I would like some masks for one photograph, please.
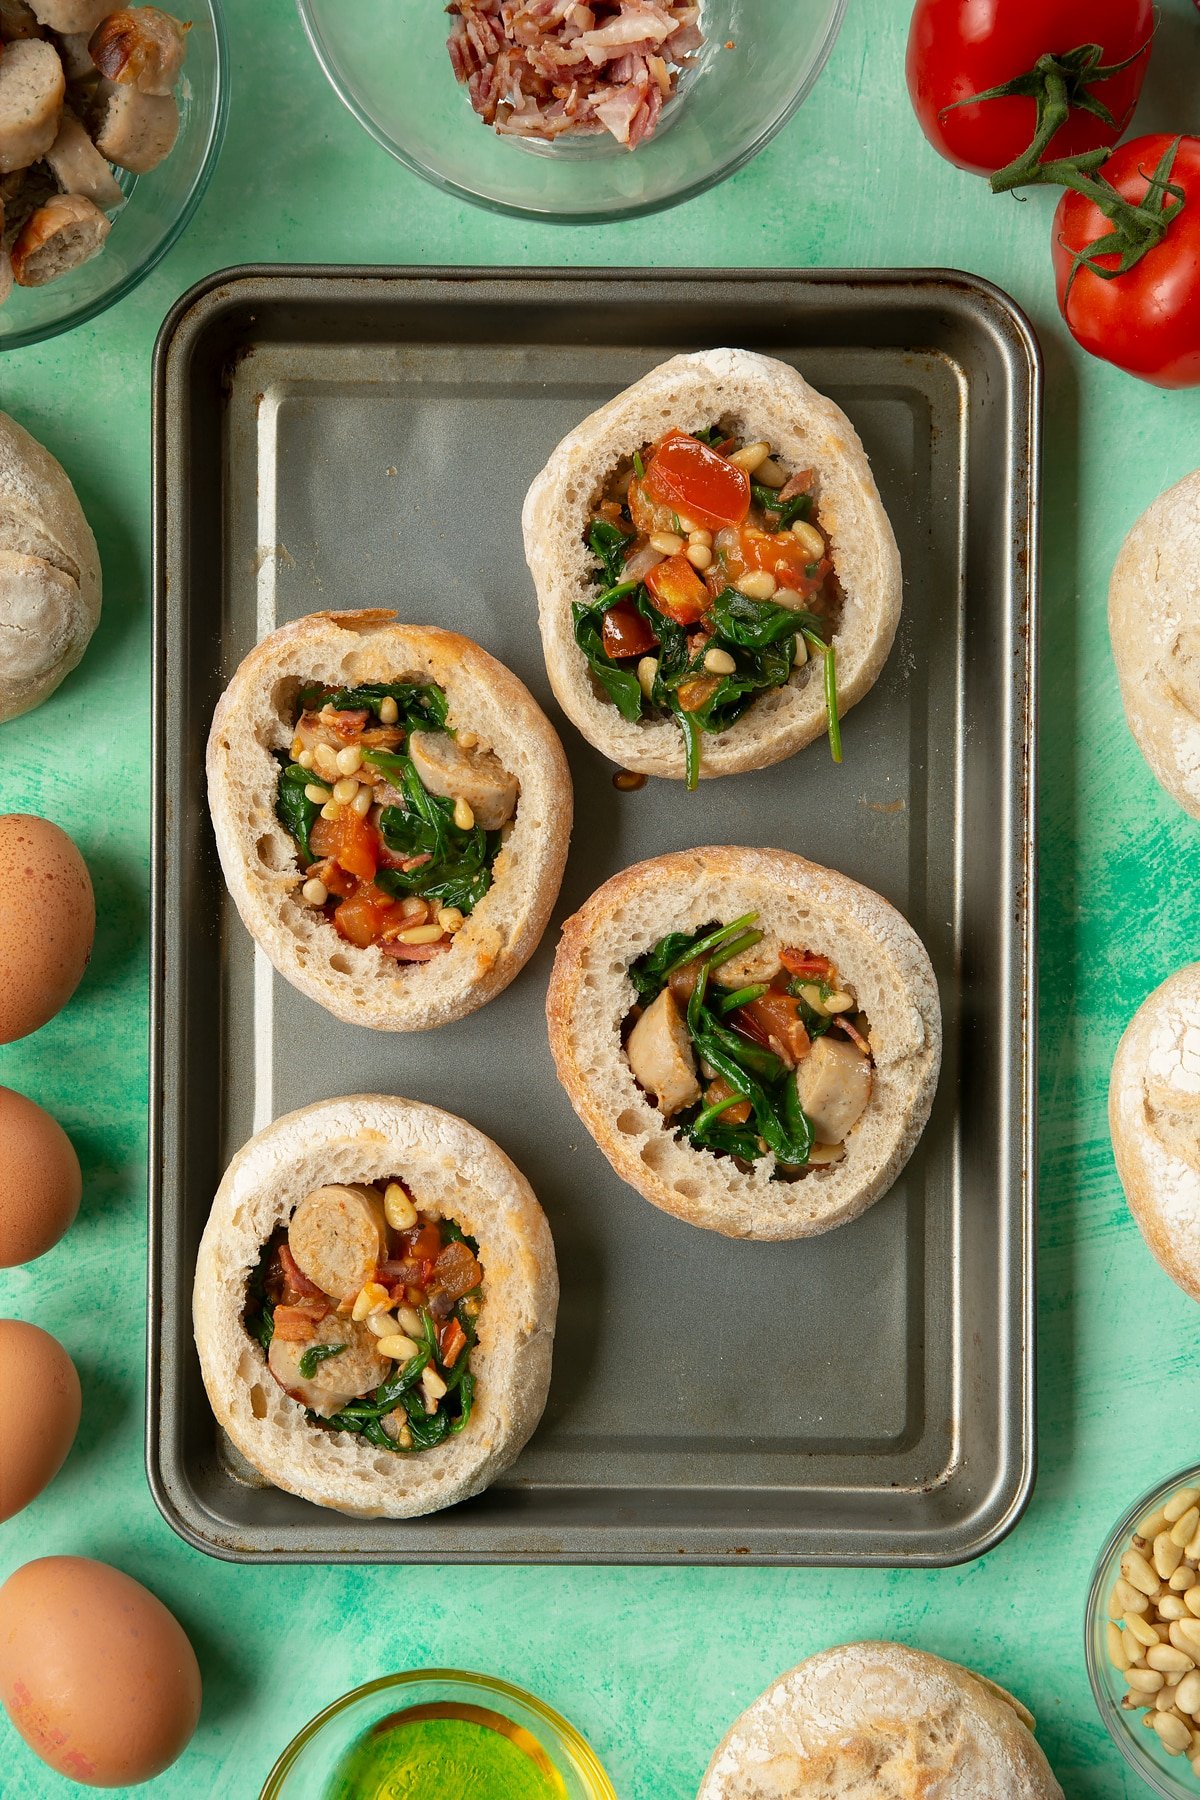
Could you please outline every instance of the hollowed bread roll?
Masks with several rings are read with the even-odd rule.
[[[1163,1269],[1187,1294],[1200,1301],[1200,962],[1179,969],[1149,995],[1136,1012],[1119,1043],[1113,1065],[1109,1097],[1109,1119],[1116,1165],[1132,1212],[1146,1242]]]
[[[443,629],[401,623],[388,611],[311,614],[270,634],[241,663],[216,708],[207,751],[208,797],[222,870],[242,920],[281,975],[340,1019],[381,1030],[405,1031],[432,1028],[472,1012],[504,989],[524,966],[539,942],[559,890],[571,828],[572,788],[561,743],[532,696],[516,676],[471,640]],[[303,903],[304,872],[298,865],[296,846],[275,812],[281,771],[276,753],[289,754],[298,692],[312,684],[341,688],[400,681],[432,685],[445,691],[452,724],[479,737],[518,786],[517,806],[492,866],[492,883],[444,952],[427,961],[391,962],[376,945],[347,942],[324,914]]]
[[[902,588],[899,552],[862,445],[849,419],[834,402],[814,390],[792,366],[750,351],[722,348],[673,357],[598,409],[562,440],[528,491],[522,516],[526,557],[536,586],[540,628],[550,681],[562,709],[591,744],[626,770],[683,779],[686,757],[676,719],[627,721],[599,691],[573,635],[572,604],[596,599],[595,560],[584,539],[606,480],[619,463],[672,428],[693,433],[727,421],[744,441],[765,440],[792,471],[813,470],[820,519],[843,598],[840,621],[834,635],[839,713],[844,714],[869,691],[885,664],[899,623]],[[812,658],[782,686],[758,695],[743,716],[721,733],[703,736],[700,776],[711,777],[761,768],[785,759],[824,733],[828,722],[818,659]]]
[[[701,1784],[697,1800],[935,1800],[1063,1800],[1062,1790],[1033,1734],[1034,1719],[1020,1702],[997,1685],[956,1664],[896,1643],[864,1642],[833,1648],[811,1657],[780,1678],[740,1716],[717,1749]]]
[[[941,1020],[936,982],[924,945],[902,915],[882,897],[850,879],[783,850],[708,847],[663,856],[633,866],[607,881],[564,926],[547,997],[549,1031],[557,1072],[576,1111],[617,1173],[653,1204],[683,1220],[736,1237],[789,1239],[818,1234],[854,1219],[890,1187],[912,1152],[929,1115],[941,1058]],[[753,912],[763,941],[718,974],[724,982],[764,983],[779,969],[782,951],[797,947],[829,959],[867,1019],[873,1072],[866,1109],[853,1112],[840,1158],[780,1180],[773,1153],[747,1164],[678,1139],[675,1122],[636,1079],[631,1062],[632,1033],[622,1042],[637,998],[629,968],[669,933],[694,933],[714,921],[725,925]],[[810,1077],[826,1073],[813,1058],[822,1045],[842,1047],[842,1034],[830,1029],[797,1064],[797,1086],[811,1109],[826,1112]],[[697,1103],[700,1089],[681,1088],[672,1104]],[[705,1079],[702,1063],[686,1074]]]
[[[1117,558],[1109,589],[1109,622],[1114,656],[1128,725],[1159,784],[1191,815],[1200,819],[1200,473],[1197,469],[1155,500],[1132,526]]]
[[[388,1096],[359,1096],[318,1103],[274,1121],[234,1157],[215,1197],[198,1253],[193,1294],[193,1325],[205,1385],[215,1416],[240,1453],[274,1485],[317,1503],[362,1517],[410,1517],[446,1507],[481,1491],[512,1463],[538,1423],[548,1391],[558,1292],[554,1250],[548,1224],[527,1181],[496,1144],[468,1123],[434,1107]],[[469,1356],[475,1383],[473,1412],[462,1431],[420,1452],[392,1453],[348,1432],[325,1429],[271,1375],[265,1352],[244,1321],[249,1283],[274,1232],[288,1225],[303,1198],[327,1186],[355,1192],[400,1179],[423,1214],[452,1221],[477,1242],[483,1274],[477,1341]],[[317,1335],[351,1342],[354,1356],[367,1356],[375,1339],[343,1310],[328,1315]],[[314,1376],[341,1379],[337,1357],[320,1364]]]

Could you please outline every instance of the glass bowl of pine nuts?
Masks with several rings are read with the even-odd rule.
[[[1152,1791],[1168,1800],[1200,1800],[1200,1466],[1188,1467],[1141,1497],[1119,1520],[1097,1560],[1087,1601],[1085,1646],[1088,1674],[1098,1709],[1118,1749]]]

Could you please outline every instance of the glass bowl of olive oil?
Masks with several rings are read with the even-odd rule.
[[[594,1752],[576,1729],[537,1698],[501,1680],[469,1672],[424,1669],[387,1676],[351,1691],[310,1721],[281,1754],[262,1790],[260,1800],[429,1800],[617,1800],[614,1789]]]

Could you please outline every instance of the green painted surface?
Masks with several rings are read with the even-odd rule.
[[[815,96],[763,156],[722,188],[675,213],[624,227],[569,232],[493,218],[444,200],[377,150],[326,90],[288,0],[231,0],[235,86],[231,133],[213,185],[185,240],[137,293],[94,325],[0,361],[0,402],[50,445],[71,470],[99,537],[106,578],[104,621],[84,666],[45,708],[3,730],[0,806],[42,811],[73,832],[94,870],[99,914],[96,960],[74,1005],[32,1040],[0,1051],[0,1078],[47,1104],[74,1135],[86,1170],[84,1209],[69,1239],[32,1268],[0,1275],[0,1309],[55,1330],[80,1363],[86,1404],[80,1440],[54,1488],[0,1533],[0,1574],[37,1553],[76,1552],[104,1556],[151,1583],[194,1637],[207,1682],[203,1725],[186,1757],[150,1791],[172,1799],[254,1795],[276,1752],[313,1712],[352,1685],[399,1666],[466,1665],[527,1685],[581,1726],[608,1765],[623,1800],[687,1800],[724,1726],[774,1675],[814,1649],[858,1635],[894,1636],[971,1663],[1024,1696],[1070,1800],[1120,1800],[1147,1792],[1107,1742],[1086,1688],[1079,1623],[1092,1556],[1127,1499],[1195,1454],[1197,1311],[1156,1268],[1129,1219],[1113,1169],[1104,1118],[1107,1072],[1120,1029],[1147,990],[1195,952],[1196,829],[1155,786],[1123,724],[1104,623],[1107,578],[1124,530],[1149,499],[1200,461],[1200,394],[1161,393],[1089,361],[1069,343],[1054,308],[1047,246],[1052,196],[1000,201],[932,156],[911,118],[901,81],[907,0],[858,0]],[[993,1555],[951,1571],[235,1568],[185,1549],[154,1511],[142,1469],[149,741],[149,362],[157,324],[180,291],[219,265],[274,258],[299,261],[793,265],[954,264],[986,275],[1017,296],[1040,330],[1047,366],[1042,775],[1040,1482],[1025,1521]],[[1167,0],[1139,125],[1194,128],[1200,21],[1189,0]],[[61,1800],[72,1788],[41,1769],[0,1723],[0,1789],[6,1800]]]

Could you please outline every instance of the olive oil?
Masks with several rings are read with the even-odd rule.
[[[331,1781],[326,1800],[567,1800],[566,1784],[532,1733],[493,1710],[462,1703],[447,1702],[414,1706],[383,1719],[368,1730],[348,1749]]]

